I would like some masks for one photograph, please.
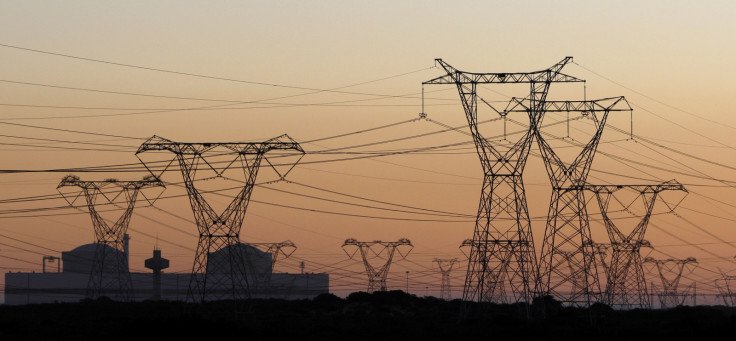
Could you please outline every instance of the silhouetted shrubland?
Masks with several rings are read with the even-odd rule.
[[[399,291],[369,293],[360,292],[351,294],[344,299],[331,294],[320,295],[312,300],[271,300],[225,301],[190,304],[179,302],[147,302],[125,303],[112,301],[108,299],[90,300],[72,304],[68,303],[15,306],[0,306],[0,340],[135,340],[139,338],[184,339],[213,339],[235,334],[246,340],[284,339],[305,340],[456,340],[465,338],[539,340],[607,340],[710,339],[724,333],[728,334],[736,324],[736,308],[716,306],[681,307],[665,310],[642,310],[618,311],[598,302],[587,309],[565,307],[550,297],[536,298],[531,305],[469,304],[461,320],[461,300],[446,301],[431,297],[422,298]]]

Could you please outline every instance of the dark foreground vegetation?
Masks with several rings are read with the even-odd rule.
[[[704,306],[656,310],[615,311],[604,305],[595,305],[589,309],[567,308],[552,300],[537,300],[529,309],[529,319],[524,305],[472,305],[467,318],[460,321],[460,300],[444,301],[433,298],[421,298],[398,291],[370,293],[354,293],[344,299],[331,295],[322,295],[312,300],[287,301],[283,300],[253,300],[242,302],[225,301],[200,304],[189,304],[178,302],[155,302],[121,303],[103,299],[72,304],[50,304],[19,306],[0,306],[0,340],[130,340],[158,338],[162,340],[178,340],[231,338],[245,340],[427,340],[456,340],[472,338],[502,340],[511,338],[525,340],[663,340],[731,338],[736,328],[736,308]]]

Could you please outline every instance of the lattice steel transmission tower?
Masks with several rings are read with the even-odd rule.
[[[539,128],[534,131],[552,187],[552,192],[543,242],[539,262],[539,292],[543,295],[550,295],[561,302],[577,306],[587,306],[596,301],[600,301],[601,288],[598,279],[594,248],[587,213],[585,196],[581,186],[585,184],[610,111],[632,111],[624,96],[596,100],[574,101],[549,101],[544,103],[542,113],[557,112],[576,113],[592,120],[595,130],[592,136],[572,162],[568,164],[563,161],[544,137],[545,133]],[[541,114],[539,124],[543,123]]]
[[[250,290],[252,295],[269,295],[270,290],[274,289],[272,285],[272,279],[273,271],[279,257],[288,258],[295,252],[297,247],[293,242],[288,240],[278,243],[244,243],[245,246],[249,246],[256,250],[263,252],[260,253],[245,249],[245,254],[246,270],[254,272],[251,277],[254,281],[250,283]],[[266,259],[266,255],[270,255],[270,261],[267,267],[263,268],[263,263]]]
[[[359,250],[365,267],[368,278],[368,283],[367,292],[372,293],[376,291],[387,291],[386,280],[390,266],[393,260],[394,253],[398,251],[403,260],[413,248],[413,246],[409,239],[402,238],[394,242],[383,242],[379,240],[368,242],[361,242],[349,237],[341,247],[351,260]],[[379,258],[385,254],[385,261],[380,267],[374,267],[370,262],[371,259]]]
[[[439,270],[442,276],[441,280],[440,299],[446,300],[450,300],[451,298],[450,274],[454,265],[458,260],[457,258],[449,259],[442,259],[436,258],[432,261],[437,264]]]
[[[271,255],[271,260],[270,271],[272,272],[278,259],[279,259],[280,254],[284,259],[288,258],[296,251],[297,247],[292,241],[288,240],[278,243],[245,243],[245,244],[253,247],[260,250],[264,250],[264,252]]]
[[[187,297],[187,301],[200,301],[226,299],[240,299],[250,297],[248,278],[244,260],[244,249],[240,243],[240,234],[246,211],[262,161],[266,161],[282,180],[293,169],[305,153],[301,146],[286,134],[263,142],[191,143],[174,142],[154,135],[141,145],[136,154],[153,151],[173,152],[174,157],[163,169],[157,168],[157,164],[141,161],[154,175],[156,171],[164,172],[177,160],[199,232],[199,238]],[[221,213],[217,213],[194,182],[215,179],[230,180],[239,184],[239,190],[232,200]],[[265,154],[271,151],[291,151],[299,157],[295,162],[287,164],[285,173],[280,172],[276,166],[286,163],[276,164],[269,161]],[[225,173],[232,170],[242,170],[244,179],[232,179]],[[217,262],[209,262],[209,255],[225,253]],[[211,174],[208,178],[197,177],[200,173]]]
[[[597,256],[596,261],[597,267],[597,271],[599,278],[598,283],[607,283],[607,278],[609,277],[609,273],[610,255],[611,245],[606,243],[597,243],[593,242],[593,251],[595,256]]]
[[[86,293],[87,298],[97,298],[104,296],[118,300],[129,301],[133,299],[132,285],[125,245],[125,240],[132,213],[139,194],[143,188],[163,186],[160,180],[151,176],[138,181],[121,181],[114,179],[109,179],[101,181],[83,181],[78,177],[71,174],[62,179],[57,188],[71,207],[86,206],[91,217],[95,235],[95,252]],[[103,218],[96,207],[101,205],[108,205],[122,208],[123,212],[115,222],[111,225]],[[79,191],[64,192],[62,189],[68,187],[79,187]],[[75,204],[82,197],[86,200],[84,204]],[[152,200],[143,195],[148,202],[152,205]]]
[[[721,298],[726,306],[732,307],[736,307],[736,276],[728,275],[721,270],[722,278],[715,280],[715,284],[719,292],[716,297]]]
[[[688,264],[697,264],[697,260],[692,257],[685,259],[672,259],[658,260],[651,257],[644,258],[644,263],[649,263],[654,264],[661,281],[662,290],[658,290],[657,286],[652,281],[652,290],[659,299],[661,308],[670,308],[685,304],[688,297],[693,297],[693,306],[695,303],[695,288],[696,282],[691,283],[683,292],[678,291],[679,284],[685,269]]]
[[[567,57],[546,70],[521,73],[475,73],[460,71],[440,59],[436,59],[447,74],[428,81],[422,84],[452,84],[457,87],[484,174],[483,182],[463,294],[463,301],[491,302],[503,297],[508,297],[515,302],[531,302],[537,270],[535,252],[526,198],[522,176],[539,118],[542,114],[549,88],[552,83],[569,82],[583,82],[579,79],[562,73],[561,69],[573,58]],[[479,84],[529,84],[529,128],[516,143],[507,148],[500,144],[495,145],[480,133],[478,127],[478,101],[477,88]],[[501,286],[502,281],[508,283],[509,291]],[[498,112],[505,119],[506,112]],[[482,103],[488,103],[481,98]]]
[[[640,250],[643,247],[652,247],[644,238],[656,200],[662,191],[682,191],[687,193],[686,189],[674,179],[657,185],[584,185],[584,189],[592,191],[596,197],[611,244],[611,260],[606,288],[607,303],[612,306],[623,308],[650,308],[651,304],[647,290]],[[640,222],[627,234],[622,233],[609,215],[609,206],[616,193],[623,189],[630,190],[636,195],[634,200],[624,202],[616,197],[615,201],[622,205],[623,210],[630,213],[636,211],[633,207],[640,198],[644,207]],[[665,202],[669,211],[673,211],[683,199],[672,205]]]

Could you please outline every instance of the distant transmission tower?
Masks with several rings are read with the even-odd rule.
[[[261,163],[264,158],[282,179],[289,173],[305,153],[299,144],[286,135],[278,137],[262,142],[204,143],[185,143],[175,142],[156,136],[151,137],[139,147],[136,155],[150,151],[166,151],[174,154],[182,175],[199,232],[199,239],[187,296],[187,301],[202,301],[232,298],[237,299],[248,298],[250,294],[244,259],[243,250],[240,246],[240,233],[244,217]],[[221,214],[216,212],[195,185],[195,181],[218,179],[233,180],[241,184],[239,191]],[[289,165],[288,170],[282,174],[264,155],[273,150],[289,151],[293,149],[300,159]],[[243,171],[244,180],[235,180],[227,177],[225,173],[231,170]],[[209,254],[225,252],[222,261],[208,263]],[[155,164],[141,161],[152,173],[158,169]],[[208,178],[194,178],[201,173],[213,174]]]
[[[650,308],[651,304],[647,290],[640,250],[642,247],[649,246],[644,238],[656,199],[661,191],[682,191],[687,192],[681,184],[674,180],[671,180],[657,185],[585,185],[584,188],[595,193],[611,244],[611,261],[606,289],[607,301],[609,305],[622,308]],[[609,205],[616,192],[625,188],[631,190],[637,194],[637,198],[641,198],[644,205],[644,215],[636,226],[628,235],[624,235],[609,216]],[[622,204],[625,211],[632,212],[632,207],[638,200],[624,203],[619,199],[615,200]],[[668,208],[673,211],[677,205]]]
[[[724,305],[731,307],[736,307],[736,276],[728,275],[721,270],[722,278],[716,279],[715,284],[719,292],[716,297],[723,299]]]
[[[598,282],[603,286],[608,282],[610,268],[609,269],[611,254],[611,244],[605,243],[593,243],[593,251],[595,256],[597,256],[596,260],[598,277]],[[601,299],[605,301],[607,299],[607,295],[603,292],[599,292],[597,296],[603,298]],[[605,290],[605,287],[600,289]]]
[[[297,248],[295,244],[292,241],[289,240],[278,243],[244,243],[253,247],[260,250],[265,250],[265,252],[271,255],[271,261],[270,270],[272,273],[276,263],[279,258],[279,256],[283,256],[284,259],[288,258],[295,252]]]
[[[478,209],[463,294],[463,301],[491,302],[507,296],[514,302],[531,302],[535,282],[536,258],[522,175],[538,122],[543,110],[550,84],[560,82],[582,82],[582,80],[560,73],[561,69],[573,58],[567,57],[546,70],[523,73],[473,73],[457,70],[440,59],[436,59],[447,74],[428,81],[422,84],[452,84],[457,87],[484,174],[480,201]],[[494,144],[479,132],[477,113],[478,106],[477,85],[482,84],[521,84],[529,84],[529,129],[518,141],[509,148]],[[507,282],[511,290],[503,288],[502,282]],[[507,112],[496,111],[505,118]],[[481,98],[482,103],[488,103]]]
[[[405,258],[413,248],[409,239],[403,238],[395,242],[383,242],[379,240],[368,242],[360,242],[352,238],[345,240],[342,248],[351,260],[359,250],[363,261],[368,279],[368,283],[367,292],[371,293],[377,291],[387,291],[386,280],[389,269],[393,259],[394,253],[398,250],[400,257]],[[383,254],[385,261],[380,267],[374,267],[370,262],[371,259],[380,258]]]
[[[685,259],[672,259],[658,260],[651,257],[644,258],[644,263],[650,263],[655,265],[661,281],[662,290],[658,290],[656,285],[652,282],[652,291],[655,292],[659,299],[661,308],[670,308],[685,304],[688,297],[692,297],[695,302],[695,281],[691,284],[682,292],[678,291],[679,283],[683,275],[683,272],[688,264],[696,264],[697,260],[692,257]]]
[[[158,179],[151,177],[138,181],[120,181],[113,179],[101,181],[83,181],[73,175],[68,175],[62,179],[57,189],[72,207],[83,206],[75,201],[84,196],[86,205],[92,219],[95,236],[96,247],[86,294],[87,298],[97,298],[104,296],[114,299],[126,301],[132,300],[132,285],[125,245],[125,237],[139,192],[146,187],[164,186]],[[111,227],[100,214],[97,209],[97,205],[119,205],[125,205],[122,214]],[[66,192],[61,190],[66,187],[78,187],[82,191]]]
[[[440,298],[446,300],[450,300],[451,298],[450,274],[454,264],[458,261],[457,258],[449,259],[442,259],[436,258],[432,261],[437,264],[439,270],[442,276],[441,283]]]
[[[250,290],[252,295],[260,294],[264,294],[268,295],[270,290],[274,289],[272,282],[272,277],[274,268],[279,256],[283,256],[284,259],[290,257],[292,253],[296,251],[296,245],[292,242],[288,240],[278,243],[246,243],[244,244],[253,248],[264,252],[263,254],[252,252],[246,252],[244,256],[247,265],[246,269],[256,272],[250,277],[255,280],[250,283]],[[267,268],[263,268],[257,258],[261,261],[265,260],[266,255],[270,255],[270,262]],[[262,288],[260,284],[265,284]],[[262,278],[262,282],[258,279]]]
[[[535,132],[538,143],[552,187],[552,193],[543,243],[539,260],[540,294],[550,295],[559,301],[577,306],[587,306],[596,301],[600,301],[600,288],[584,193],[581,186],[585,183],[609,114],[613,111],[632,111],[624,96],[588,101],[549,101],[544,104],[543,112],[575,112],[591,119],[596,129],[593,135],[571,164],[564,163],[544,137],[544,133],[538,128]]]

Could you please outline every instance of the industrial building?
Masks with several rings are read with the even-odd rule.
[[[87,290],[94,259],[98,247],[109,248],[104,251],[108,254],[121,253],[127,258],[127,246],[125,253],[108,246],[92,243],[80,246],[70,251],[62,252],[60,272],[44,272],[39,273],[33,272],[9,272],[5,274],[5,304],[12,305],[63,302],[77,302],[86,298]],[[322,273],[309,273],[293,274],[272,272],[272,255],[247,244],[240,243],[237,247],[243,256],[243,262],[247,271],[251,297],[258,298],[301,299],[314,297],[320,294],[329,292],[329,275]],[[161,250],[154,250],[153,257],[146,261],[146,267],[153,270],[149,273],[130,273],[132,284],[132,301],[157,300],[184,301],[187,296],[191,274],[166,273],[162,270],[168,267],[169,263],[161,254]],[[208,266],[208,275],[219,276],[217,269],[230,268],[219,264],[227,259],[224,249],[211,254]],[[110,276],[118,276],[118,272],[112,262],[102,264],[104,273]]]

